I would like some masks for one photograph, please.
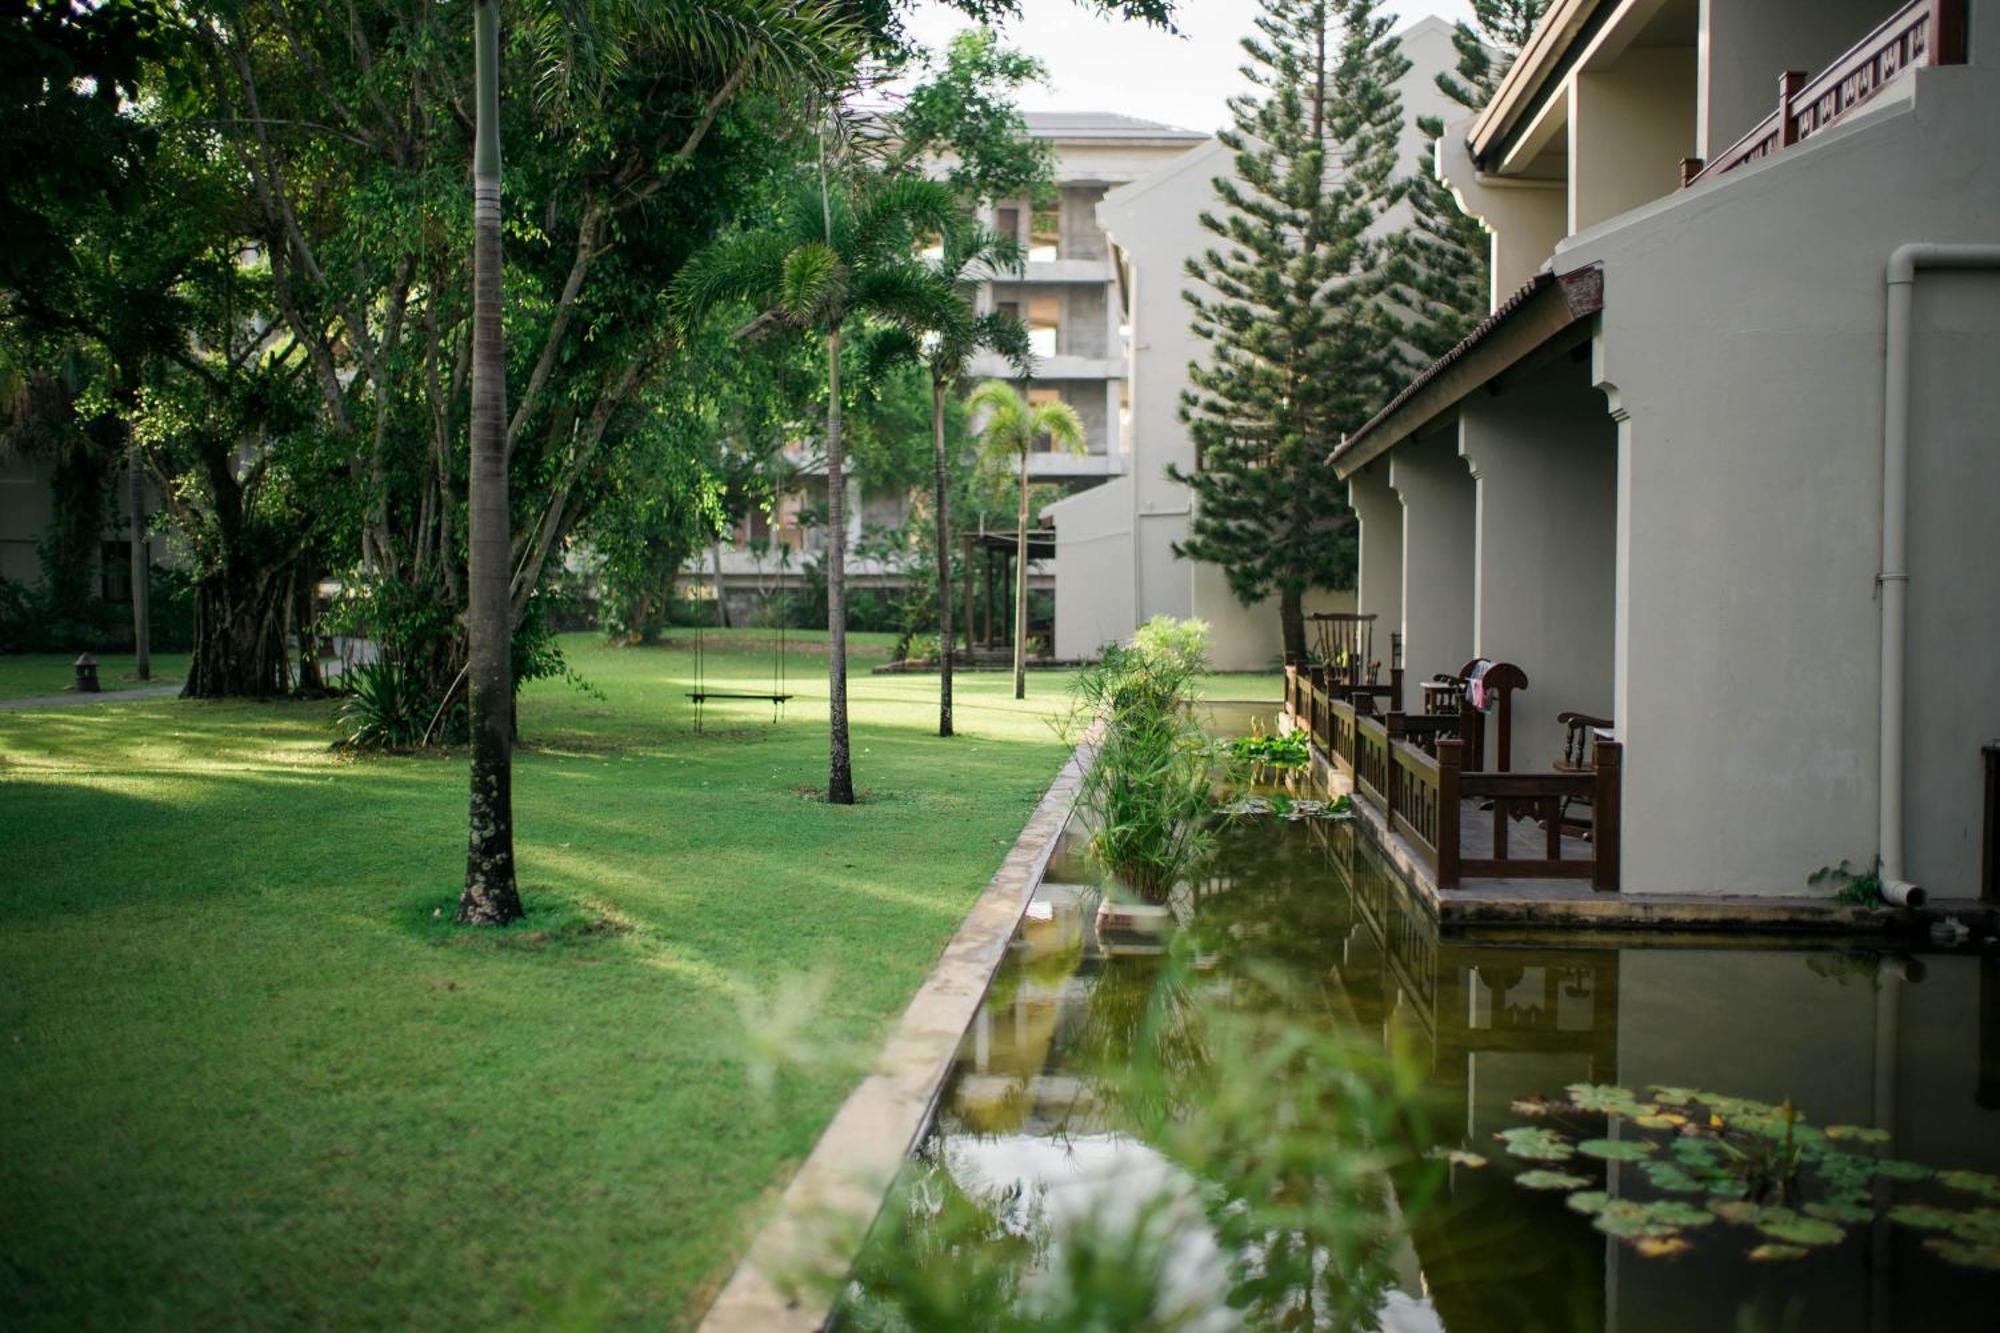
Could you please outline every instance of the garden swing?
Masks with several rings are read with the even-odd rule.
[[[696,687],[686,695],[695,705],[695,732],[702,733],[704,705],[710,700],[748,700],[769,702],[773,706],[772,724],[782,721],[784,704],[794,697],[786,688],[787,616],[780,614],[777,645],[772,667],[772,686],[769,692],[708,690],[705,678],[705,627],[696,626]]]

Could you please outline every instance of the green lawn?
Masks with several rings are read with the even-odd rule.
[[[868,676],[883,641],[859,635],[852,689],[858,807],[824,805],[824,646],[795,633],[786,721],[756,703],[714,705],[699,737],[683,696],[694,666],[686,646],[611,650],[578,635],[565,646],[595,694],[545,681],[524,695],[516,790],[521,876],[532,920],[500,935],[448,926],[461,866],[466,775],[462,756],[349,760],[327,750],[332,704],[198,704],[161,700],[0,714],[0,1327],[680,1327],[725,1274],[755,1214],[811,1143],[1011,841],[1065,752],[1050,726],[1063,678],[1038,674],[1018,704],[1003,673],[960,679],[957,739],[935,738],[935,676]],[[771,657],[754,634],[708,654],[711,688],[764,689]],[[1276,698],[1275,679],[1237,677],[1216,694]]]
[[[68,691],[74,680],[74,654],[0,654],[0,700],[54,695]],[[188,653],[155,654],[151,660],[152,679],[142,682],[135,677],[136,664],[133,654],[98,654],[100,686],[104,692],[182,684],[189,662]]]

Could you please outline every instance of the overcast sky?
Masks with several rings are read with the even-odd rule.
[[[1226,99],[1241,89],[1239,38],[1250,30],[1256,0],[1180,0],[1182,35],[1169,36],[1133,22],[1097,17],[1076,0],[1022,0],[1023,17],[1005,29],[1011,45],[1040,57],[1051,72],[1049,87],[1024,89],[1020,101],[1025,110],[1097,110],[1121,112],[1190,129],[1212,131],[1227,120]],[[911,34],[927,45],[941,46],[969,22],[962,14],[927,0],[905,18]],[[1467,0],[1391,0],[1387,8],[1399,14],[1399,26],[1431,13],[1453,20],[1469,16]]]

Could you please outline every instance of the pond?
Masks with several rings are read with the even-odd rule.
[[[1497,1333],[1502,1330],[1938,1330],[2000,1327],[2000,1148],[2000,955],[1971,946],[1914,951],[1880,941],[1622,935],[1440,938],[1354,822],[1263,817],[1225,826],[1203,880],[1179,900],[1173,944],[1097,931],[1095,879],[1072,826],[1058,850],[941,1093],[933,1134],[892,1200],[839,1319],[848,1328],[1342,1328]],[[1251,714],[1223,709],[1211,729],[1240,733]]]

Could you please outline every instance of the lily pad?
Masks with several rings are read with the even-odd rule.
[[[1725,1221],[1742,1224],[1762,1226],[1766,1223],[1780,1223],[1796,1219],[1797,1214],[1789,1208],[1763,1205],[1739,1199],[1711,1198],[1707,1204],[1708,1210]]]
[[[1925,1240],[1924,1245],[1950,1262],[1962,1266],[2000,1272],[2000,1244],[1973,1244],[1940,1237],[1932,1237]]]
[[[1873,1221],[1875,1210],[1864,1205],[1851,1202],[1828,1201],[1805,1204],[1804,1211],[1808,1216],[1844,1225],[1857,1225]]]
[[[1900,1225],[1922,1230],[1950,1231],[1963,1215],[1955,1211],[1927,1205],[1909,1204],[1891,1208],[1886,1215],[1892,1221]]]
[[[1658,1108],[1640,1102],[1636,1095],[1628,1089],[1611,1085],[1573,1084],[1566,1089],[1573,1105],[1582,1111],[1633,1116],[1649,1114]]]
[[[1448,1161],[1451,1165],[1471,1168],[1482,1168],[1488,1164],[1488,1159],[1480,1154],[1461,1149],[1447,1149],[1440,1147],[1431,1149],[1426,1155],[1429,1159]]]
[[[1582,1191],[1570,1195],[1566,1201],[1566,1206],[1572,1210],[1588,1215],[1593,1215],[1603,1209],[1609,1201],[1609,1196],[1603,1191]]]
[[[1653,1094],[1655,1100],[1661,1104],[1673,1106],[1686,1106],[1691,1102],[1702,1099],[1702,1094],[1697,1090],[1693,1089],[1660,1085],[1650,1085],[1649,1091]]]
[[[1685,1227],[1707,1225],[1714,1221],[1713,1215],[1676,1200],[1642,1202],[1626,1199],[1606,1200],[1593,1215],[1593,1226],[1607,1234],[1626,1239],[1656,1238],[1661,1239],[1677,1236]]]
[[[1705,1186],[1684,1168],[1670,1161],[1652,1160],[1644,1163],[1643,1170],[1649,1181],[1657,1188],[1670,1193],[1694,1194],[1703,1192]]]
[[[1686,1239],[1679,1237],[1660,1238],[1656,1237],[1645,1237],[1635,1243],[1636,1250],[1643,1256],[1649,1258],[1665,1258],[1675,1256],[1692,1248],[1691,1244]]]
[[[1868,1144],[1879,1144],[1888,1142],[1890,1138],[1888,1131],[1878,1128],[1847,1125],[1833,1125],[1826,1128],[1825,1133],[1828,1138],[1842,1142],[1854,1142]]]
[[[1642,1160],[1656,1151],[1658,1145],[1650,1140],[1638,1139],[1612,1140],[1604,1139],[1585,1140],[1577,1146],[1577,1150],[1587,1155],[1605,1160],[1630,1161]]]
[[[1555,1109],[1555,1104],[1538,1094],[1514,1100],[1511,1104],[1511,1109],[1518,1115],[1537,1117],[1548,1115]]]
[[[1763,1262],[1796,1260],[1805,1257],[1811,1252],[1807,1249],[1796,1245],[1770,1243],[1763,1243],[1752,1249],[1748,1256],[1753,1260]]]
[[[1633,1123],[1641,1128],[1652,1129],[1665,1129],[1676,1128],[1687,1124],[1687,1117],[1677,1112],[1656,1112],[1635,1117]]]
[[[1984,1173],[1964,1170],[1950,1170],[1937,1173],[1936,1180],[1941,1184],[1951,1189],[1975,1193],[1990,1199],[2000,1200],[2000,1177]]]
[[[1507,1154],[1529,1160],[1550,1162],[1566,1160],[1574,1155],[1575,1149],[1556,1132],[1538,1127],[1516,1127],[1499,1132],[1496,1137],[1505,1143]]]
[[[1918,1181],[1930,1178],[1934,1173],[1933,1168],[1921,1164],[1898,1159],[1881,1159],[1873,1164],[1874,1173],[1888,1179],[1903,1181]]]
[[[1844,1239],[1846,1232],[1841,1226],[1821,1218],[1795,1217],[1787,1220],[1763,1221],[1758,1224],[1761,1231],[1767,1236],[1778,1242],[1808,1247],[1835,1244]]]
[[[1573,1190],[1590,1183],[1590,1178],[1542,1168],[1526,1171],[1515,1177],[1515,1183],[1525,1188],[1536,1190]]]

